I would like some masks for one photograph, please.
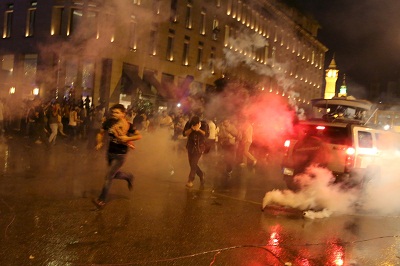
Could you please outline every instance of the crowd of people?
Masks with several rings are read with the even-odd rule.
[[[94,107],[88,98],[77,103],[52,101],[44,102],[39,97],[27,102],[17,110],[0,101],[0,133],[11,139],[17,133],[23,135],[33,145],[45,145],[49,147],[59,144],[59,138],[62,138],[63,142],[73,146],[78,142],[87,144],[87,148],[95,150],[99,145],[99,133],[104,134],[104,130],[108,130],[109,139],[114,139],[116,143],[130,134],[129,140],[139,140],[144,132],[150,137],[153,132],[160,131],[166,132],[166,141],[170,141],[177,152],[186,152],[188,157],[190,169],[186,186],[191,188],[195,180],[195,175],[199,176],[201,186],[206,182],[205,174],[197,164],[204,153],[214,153],[220,155],[224,163],[223,167],[227,177],[231,176],[232,172],[236,166],[247,167],[253,167],[257,164],[257,160],[253,153],[253,138],[254,130],[252,122],[244,117],[228,116],[216,118],[212,117],[205,117],[202,112],[194,111],[185,113],[181,110],[177,112],[169,112],[165,110],[154,113],[150,113],[125,107],[119,104],[112,107],[108,110],[100,106]],[[128,186],[132,186],[132,175],[118,174],[123,161],[119,156],[109,155],[110,171],[107,175],[103,191],[96,202],[98,206],[105,204],[105,199],[112,180],[118,176],[128,181]],[[124,126],[117,130],[108,121],[114,117],[116,112],[120,117],[118,121],[132,126]],[[117,148],[126,152],[128,147],[134,148],[133,142],[123,142],[124,147]],[[110,141],[109,147],[113,146]]]

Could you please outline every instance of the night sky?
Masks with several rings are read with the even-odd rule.
[[[318,38],[329,50],[326,55],[326,68],[334,55],[339,71],[338,87],[341,83],[345,72],[348,92],[359,98],[366,97],[366,91],[372,82],[381,82],[384,89],[388,81],[399,80],[400,64],[400,0],[395,0],[286,0],[296,6],[304,13],[311,15],[319,22],[322,27],[319,31]]]

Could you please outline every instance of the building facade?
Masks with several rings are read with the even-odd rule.
[[[23,99],[38,93],[41,97],[78,99],[90,97],[94,105],[120,102],[134,105],[145,99],[156,106],[171,106],[188,96],[205,94],[215,87],[215,81],[228,75],[248,82],[257,90],[276,93],[286,97],[295,97],[299,101],[305,102],[322,95],[322,88],[326,47],[317,40],[318,23],[306,17],[296,10],[276,0],[247,1],[243,0],[32,0],[9,0],[0,3],[0,22],[2,33],[0,44],[1,69],[0,76],[0,97],[8,97],[10,93]]]

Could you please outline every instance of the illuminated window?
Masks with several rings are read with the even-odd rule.
[[[230,32],[230,28],[229,25],[225,25],[225,29],[224,42],[225,47],[229,45]]]
[[[31,2],[31,6],[28,10],[27,15],[26,26],[25,37],[29,37],[33,36],[34,32],[34,27],[35,23],[36,13],[37,2],[36,1],[32,1],[34,2]]]
[[[132,0],[132,3],[135,5],[140,5],[141,4],[141,0]]]
[[[313,65],[315,62],[315,52],[313,49],[311,56],[311,64]]]
[[[242,9],[242,2],[239,0],[238,0],[236,6],[236,12],[237,16],[236,17],[237,21],[241,21]]]
[[[269,53],[269,43],[267,42],[264,48],[264,63],[266,64],[268,63]]]
[[[170,28],[169,32],[167,44],[167,60],[169,61],[173,61],[174,59],[174,52],[173,54],[174,45],[175,31],[171,29]]]
[[[204,8],[203,7],[201,12],[200,19],[200,33],[201,35],[205,35],[206,33],[206,9]]]
[[[203,68],[203,62],[202,64],[203,56],[203,46],[204,46],[203,42],[199,42],[198,48],[197,63],[197,68],[198,70],[202,70]]]
[[[228,16],[232,14],[232,0],[228,0],[227,3],[227,12],[226,13]]]
[[[12,29],[13,15],[13,11],[14,5],[9,3],[8,8],[5,12],[4,17],[3,38],[10,38],[11,36]]]
[[[134,16],[131,16],[130,28],[129,37],[129,47],[130,49],[135,51],[137,48],[137,43],[136,30],[137,24]]]
[[[211,47],[211,50],[209,64],[209,68],[212,74],[215,74],[215,47]]]
[[[154,13],[158,15],[160,14],[161,6],[161,0],[154,0],[153,3],[153,7]]]
[[[246,4],[243,3],[241,9],[241,20],[242,24],[246,24],[246,18],[247,8]]]
[[[273,47],[272,49],[271,58],[271,62],[272,60],[271,65],[272,66],[276,65],[275,64],[276,56],[276,47]]]
[[[12,75],[14,67],[14,55],[10,54],[11,55],[2,55],[4,56],[0,57],[1,61],[1,69],[5,71],[9,72],[10,75]]]
[[[83,17],[83,13],[82,9],[74,8],[71,9],[70,18],[70,23],[68,29],[67,35],[71,35],[75,31],[78,29],[79,25],[81,25]]]
[[[189,29],[193,28],[192,27],[192,4],[190,3],[188,3],[186,9],[186,14],[185,27]]]
[[[171,0],[170,11],[170,21],[172,22],[176,22],[174,23],[178,22],[178,11],[177,13],[178,0]]]
[[[98,17],[98,12],[94,11],[87,11],[86,16],[85,25],[85,29],[86,37],[90,38],[94,37],[98,38],[99,36]]]
[[[252,16],[252,12],[249,6],[246,6],[245,10],[244,8],[245,14],[245,23],[247,27],[250,27]]]
[[[52,8],[52,18],[51,31],[51,35],[60,35],[62,31],[62,29],[66,27],[67,24],[65,19],[64,18],[65,7],[56,6]]]
[[[212,39],[214,40],[218,40],[218,36],[220,31],[219,24],[219,20],[216,18],[215,17],[213,21],[212,32]]]
[[[149,48],[149,54],[154,55],[158,54],[157,53],[157,27],[154,23],[152,26],[152,30],[150,31]]]
[[[319,69],[322,69],[324,57],[323,52],[322,54],[321,52],[320,56],[319,60],[320,58],[319,65]]]
[[[182,63],[183,65],[188,66],[189,64],[189,50],[190,38],[189,36],[185,36],[183,48]]]

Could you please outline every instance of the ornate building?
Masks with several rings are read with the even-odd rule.
[[[94,105],[121,102],[128,104],[144,99],[158,106],[170,106],[188,95],[200,95],[213,90],[216,81],[227,75],[249,82],[256,89],[274,92],[283,96],[292,95],[303,102],[322,95],[322,87],[326,47],[317,40],[318,23],[277,0],[93,0],[9,0],[0,4],[0,22],[3,33],[0,42],[0,56],[2,60],[0,76],[0,96],[6,97],[11,88],[22,98],[31,97],[34,90],[44,97],[69,98],[92,97]]]

